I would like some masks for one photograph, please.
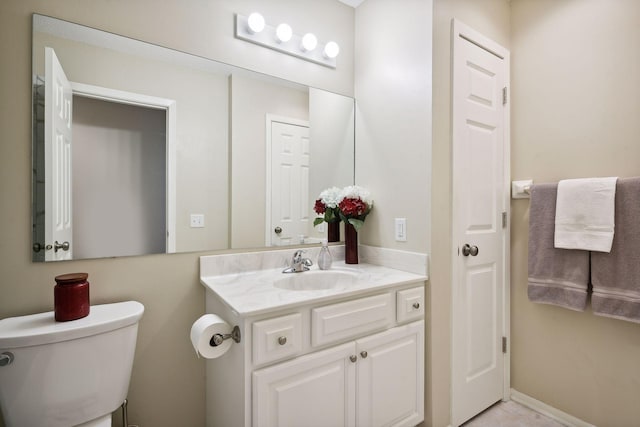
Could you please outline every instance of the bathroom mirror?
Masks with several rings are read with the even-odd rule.
[[[354,99],[181,52],[50,17],[33,14],[33,261],[48,261],[271,246],[319,242],[326,234],[322,227],[313,228],[313,202],[321,190],[331,186],[346,186],[354,183]]]

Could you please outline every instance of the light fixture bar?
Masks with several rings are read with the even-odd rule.
[[[331,68],[336,68],[336,58],[329,58],[323,54],[325,45],[319,42],[317,47],[311,51],[305,51],[301,49],[302,37],[296,34],[292,34],[291,39],[285,42],[278,41],[276,34],[276,28],[266,23],[263,30],[257,33],[253,33],[249,31],[248,26],[247,17],[236,13],[235,37],[253,43],[312,62]]]

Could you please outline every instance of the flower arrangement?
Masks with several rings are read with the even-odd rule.
[[[364,221],[366,217],[370,212],[373,206],[373,201],[368,190],[358,186],[348,186],[343,189],[340,194],[340,201],[338,205],[339,216],[343,222],[351,224],[357,232],[364,224]]]
[[[330,223],[340,221],[353,225],[356,230],[359,230],[362,226],[366,217],[373,207],[373,201],[368,190],[358,186],[349,186],[342,189],[336,187],[332,187],[321,192],[318,199],[315,202],[314,211],[319,215],[323,215],[314,220],[314,227],[323,222]]]
[[[338,209],[338,205],[341,201],[340,194],[342,190],[336,187],[331,187],[321,192],[318,199],[315,201],[314,210],[318,215],[323,215],[314,220],[314,226],[316,226],[323,222],[332,223],[341,221],[340,220]]]

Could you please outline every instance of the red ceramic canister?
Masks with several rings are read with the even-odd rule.
[[[90,310],[88,273],[71,273],[62,275],[55,277],[56,284],[54,290],[54,312],[56,321],[67,321],[79,319],[87,316]]]

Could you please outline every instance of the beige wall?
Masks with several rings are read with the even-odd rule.
[[[454,17],[505,47],[510,49],[509,0],[434,0],[433,41],[433,165],[431,245],[430,282],[428,288],[430,299],[430,326],[427,337],[430,346],[427,354],[430,362],[427,366],[427,384],[428,392],[427,411],[431,412],[431,425],[438,427],[448,425],[450,420],[450,378],[451,278],[452,258],[451,219],[452,215],[451,146],[450,130],[451,126],[451,21]]]
[[[371,245],[425,253],[429,251],[431,163],[431,37],[432,0],[367,0],[356,9],[356,54],[355,87],[357,103],[356,114],[356,183],[369,189],[375,204],[360,233],[360,242]],[[394,236],[394,219],[398,217],[407,218],[407,242],[396,242]]]
[[[633,0],[512,0],[512,179],[533,179],[537,183],[554,182],[560,179],[596,176],[636,176],[640,174],[640,15],[640,2]],[[596,316],[588,310],[583,313],[528,302],[526,290],[528,225],[528,200],[512,201],[512,387],[522,392],[592,424],[600,426],[636,426],[640,417],[640,325]]]
[[[203,426],[205,413],[204,360],[196,358],[188,337],[192,322],[204,313],[204,290],[198,279],[198,254],[164,255],[41,264],[31,264],[30,220],[31,210],[31,14],[35,12],[49,15],[266,72],[313,86],[353,96],[353,9],[334,1],[323,1],[271,0],[267,3],[258,0],[164,1],[161,8],[154,0],[119,1],[95,0],[89,4],[82,0],[5,0],[0,3],[0,40],[11,42],[2,43],[0,73],[0,128],[4,132],[0,149],[0,193],[3,199],[0,215],[0,273],[0,318],[52,310],[54,275],[75,271],[88,271],[93,304],[134,299],[143,303],[147,309],[140,325],[137,350],[130,390],[129,422],[143,427],[182,426]],[[268,22],[287,19],[293,27],[316,31],[321,41],[334,36],[342,47],[336,70],[301,61],[233,38],[233,12],[249,13],[255,9],[263,10]]]
[[[310,137],[312,142],[311,149],[309,187],[310,209],[313,218],[316,214],[312,212],[313,202],[324,189],[334,186],[341,188],[354,183],[354,174],[355,154],[354,147],[355,105],[353,99],[332,93],[311,88],[309,94]],[[322,233],[310,221],[308,236],[320,238],[327,238],[326,228]]]
[[[231,170],[231,248],[244,248],[265,246],[266,195],[265,187],[266,167],[266,115],[270,114],[303,121],[309,121],[309,94],[307,89],[289,88],[256,79],[232,76],[230,80],[232,97],[230,110],[232,119],[231,128],[232,141]]]

